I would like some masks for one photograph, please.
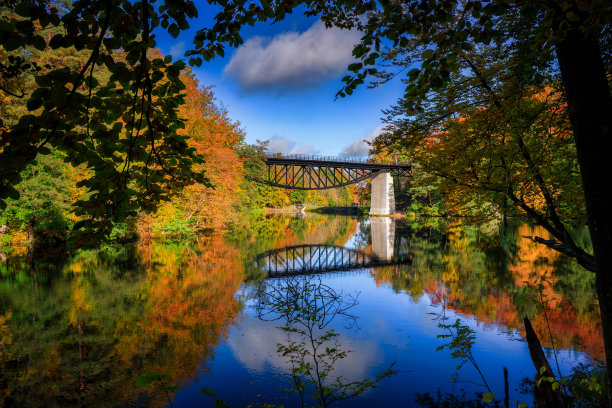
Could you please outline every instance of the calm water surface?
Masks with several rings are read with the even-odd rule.
[[[311,215],[304,218],[259,216],[239,233],[209,237],[190,243],[141,243],[133,247],[105,248],[61,261],[41,261],[32,265],[16,258],[1,268],[0,289],[0,400],[3,406],[172,406],[177,407],[214,406],[214,399],[201,391],[209,388],[231,407],[262,406],[301,406],[300,385],[306,405],[314,406],[319,388],[308,383],[309,374],[334,392],[327,396],[327,403],[360,389],[360,395],[333,402],[338,407],[414,406],[419,393],[462,392],[471,397],[486,391],[474,366],[452,358],[450,350],[436,350],[449,342],[449,330],[439,325],[459,322],[474,331],[473,356],[498,400],[504,397],[503,366],[509,370],[510,399],[531,402],[532,396],[517,392],[521,379],[535,376],[519,316],[528,313],[554,367],[555,359],[540,302],[527,299],[514,304],[520,292],[539,275],[547,273],[542,292],[562,374],[568,374],[572,366],[604,357],[592,277],[570,260],[526,238],[533,235],[546,236],[543,230],[516,222],[501,234],[497,225],[467,229],[456,223],[430,226],[381,218],[367,219]],[[160,373],[162,380],[143,385],[143,375]]]

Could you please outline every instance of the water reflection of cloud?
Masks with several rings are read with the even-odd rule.
[[[228,342],[236,358],[250,370],[262,372],[267,369],[289,372],[290,368],[287,357],[283,357],[277,353],[277,344],[287,342],[287,334],[277,327],[281,322],[265,322],[249,316],[241,325],[240,335],[230,336]],[[350,339],[340,332],[337,339],[343,350],[352,350],[346,358],[338,361],[334,367],[334,376],[341,376],[349,380],[361,380],[375,375],[379,372],[372,372],[372,368],[378,366],[379,362],[383,360],[383,353],[379,345],[374,340],[362,339]]]

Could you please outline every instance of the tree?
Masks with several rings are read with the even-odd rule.
[[[243,280],[238,249],[218,237],[210,237],[188,245],[145,244],[130,248],[123,246],[117,251],[109,246],[99,251],[83,251],[63,265],[38,263],[33,267],[15,268],[0,286],[0,379],[3,385],[0,395],[0,404],[33,407],[66,406],[106,406],[128,405],[136,399],[146,399],[148,404],[155,406],[164,405],[157,395],[135,387],[139,377],[147,373],[165,373],[175,383],[183,384],[204,364],[210,364],[214,347],[224,338],[243,307],[234,295]]]
[[[494,94],[494,90],[476,62],[466,57],[466,52],[492,44],[509,52],[501,58],[518,74],[517,81],[551,69],[560,73],[568,108],[584,192],[586,210],[594,251],[592,262],[595,271],[606,346],[608,378],[612,378],[612,212],[612,192],[608,187],[605,143],[612,133],[612,101],[606,73],[610,60],[604,66],[602,46],[609,48],[611,27],[609,6],[605,0],[586,1],[562,0],[539,2],[497,0],[481,1],[451,1],[426,2],[357,1],[349,2],[306,2],[308,15],[319,15],[328,26],[334,25],[343,28],[357,28],[363,31],[362,39],[352,54],[361,60],[348,67],[354,74],[344,77],[345,87],[337,94],[342,97],[348,95],[370,75],[380,73],[376,66],[381,60],[381,44],[390,43],[392,52],[396,47],[406,48],[407,56],[402,72],[407,70],[405,100],[410,111],[423,111],[427,96],[448,87],[451,75],[467,68],[482,85],[483,93]],[[269,18],[281,19],[300,2],[262,2],[261,6],[240,1],[218,14],[216,23],[212,28],[201,30],[194,38],[196,49],[190,55],[200,55],[208,60],[221,51],[225,42],[233,46],[241,44],[240,26]],[[573,247],[559,219],[554,213],[551,217],[555,238],[567,247]],[[585,256],[574,248],[572,255],[579,259]],[[383,80],[396,74],[382,73]]]
[[[428,100],[426,109],[407,118],[401,113],[405,110],[401,100],[390,112],[386,122],[394,124],[394,133],[376,141],[375,148],[391,148],[412,152],[413,159],[420,164],[413,170],[413,181],[427,197],[433,187],[442,193],[449,208],[455,212],[487,218],[500,216],[508,200],[559,239],[554,242],[536,238],[577,258],[585,268],[593,270],[592,257],[576,244],[565,225],[565,221],[574,220],[584,222],[581,184],[574,143],[560,90],[549,87],[535,89],[531,85],[515,92],[515,83],[506,79],[514,74],[499,69],[499,62],[489,70],[491,81],[496,84],[496,106],[486,95],[481,97],[480,86],[464,75],[452,75],[448,88]]]
[[[19,2],[0,18],[0,44],[8,55],[1,67],[3,74],[10,71],[15,78],[33,72],[37,87],[31,92],[22,91],[21,97],[26,97],[29,114],[21,116],[16,124],[0,123],[2,134],[0,142],[0,206],[4,210],[6,198],[19,199],[19,193],[13,186],[20,181],[23,168],[41,154],[49,154],[51,147],[64,153],[65,160],[74,166],[85,165],[92,170],[92,176],[81,181],[80,186],[86,188],[88,194],[76,203],[75,213],[84,218],[75,224],[75,230],[80,232],[79,245],[91,245],[110,233],[113,223],[134,215],[138,209],[151,210],[184,185],[205,179],[191,167],[203,160],[186,142],[187,137],[177,131],[185,126],[178,114],[178,107],[184,103],[184,85],[178,78],[184,62],[172,62],[170,57],[155,57],[150,51],[156,45],[151,31],[161,24],[176,36],[180,27],[185,27],[187,18],[195,16],[198,12],[192,2],[169,4],[156,9],[146,0],[137,4],[119,0],[76,1],[69,10],[63,10],[43,2]],[[65,49],[87,50],[88,58],[78,67],[56,67],[45,73],[36,61],[27,63],[17,56],[23,47],[59,52]],[[108,80],[100,82],[95,73],[106,68],[111,74]],[[49,29],[60,31],[49,39],[40,34]]]
[[[240,124],[231,120],[225,110],[217,106],[211,89],[202,87],[188,68],[181,78],[187,88],[186,103],[179,108],[180,116],[186,118],[186,128],[180,132],[189,138],[188,142],[206,162],[193,167],[194,171],[203,173],[210,184],[195,183],[186,187],[181,193],[181,198],[171,202],[184,208],[188,219],[194,219],[197,229],[219,229],[228,222],[239,197],[240,184],[243,179],[243,166],[238,156],[238,150],[244,142],[244,131],[240,128]]]
[[[350,356],[351,350],[345,350],[338,341],[339,334],[333,329],[329,327],[334,319],[341,319],[346,327],[354,327],[357,318],[348,311],[358,303],[356,297],[339,292],[321,282],[320,277],[284,277],[276,282],[264,281],[258,285],[254,294],[255,301],[253,307],[259,319],[266,321],[280,321],[284,325],[279,327],[287,335],[285,343],[277,343],[277,353],[288,360],[291,369],[287,375],[290,379],[291,391],[300,395],[301,407],[306,407],[305,396],[311,391],[318,407],[327,407],[337,401],[357,397],[371,389],[375,388],[377,383],[397,373],[391,367],[377,375],[374,379],[350,380],[334,372],[334,364]]]
[[[534,220],[548,229],[556,239],[552,246],[576,258],[583,266],[596,272],[597,288],[604,331],[608,371],[612,375],[612,257],[612,219],[608,210],[612,201],[611,194],[602,176],[606,173],[603,143],[610,135],[612,105],[600,45],[609,47],[604,34],[610,31],[609,11],[602,2],[550,2],[545,5],[526,3],[487,2],[483,7],[476,2],[455,3],[449,8],[441,4],[440,15],[435,19],[436,9],[429,15],[413,14],[411,31],[417,30],[413,38],[390,17],[398,14],[389,10],[369,19],[370,29],[364,39],[382,32],[404,51],[404,69],[420,64],[408,72],[406,95],[403,100],[406,116],[428,112],[430,120],[434,111],[428,103],[442,91],[464,104],[471,102],[476,107],[494,107],[503,111],[503,97],[518,98],[527,86],[541,86],[552,76],[560,76],[569,112],[569,118],[576,147],[594,253],[592,257],[576,246],[563,224],[552,193],[547,186],[543,172],[534,161],[527,146],[519,138],[517,147],[534,182],[539,185],[547,209],[552,209],[547,218],[535,211],[508,185],[502,190]],[[500,86],[508,83],[496,81],[494,61],[487,61],[483,52],[488,46],[497,53],[518,86],[508,94],[499,94]],[[458,76],[467,72],[462,81],[479,82],[483,97],[460,99],[466,96],[460,93],[453,94],[453,75]],[[347,79],[346,91],[358,84],[366,69],[356,65],[357,76]],[[457,112],[452,110],[439,112],[439,120],[450,120]],[[427,129],[436,123],[415,122],[413,131]],[[497,166],[508,156],[503,152]],[[516,117],[513,123],[522,126]],[[393,33],[394,39],[385,33]],[[425,132],[421,137],[432,135]]]
[[[289,194],[289,199],[291,204],[295,205],[299,204],[303,204],[307,202],[308,198],[308,192],[305,190],[292,190]]]
[[[26,168],[23,173],[23,179],[16,187],[20,193],[20,200],[7,199],[7,206],[0,217],[0,225],[6,225],[12,230],[26,230],[29,238],[30,249],[34,251],[43,237],[63,241],[70,222],[65,216],[68,212],[73,196],[78,191],[74,188],[77,181],[76,171],[63,163],[61,156],[53,155],[40,156],[37,161]]]
[[[345,85],[338,96],[350,95],[369,76],[379,72],[375,65],[381,61],[381,46],[409,47],[406,62],[406,99],[413,110],[421,112],[426,95],[448,87],[451,74],[459,72],[466,65],[487,93],[491,85],[473,60],[464,58],[464,53],[489,44],[509,45],[505,58],[522,78],[552,67],[560,72],[579,163],[588,221],[594,250],[593,259],[606,346],[608,377],[612,379],[612,211],[612,192],[609,188],[606,142],[612,131],[612,102],[606,72],[611,60],[603,61],[602,46],[609,47],[611,25],[608,1],[550,0],[545,2],[496,0],[454,0],[400,2],[364,0],[338,2],[285,0],[220,2],[208,0],[223,7],[212,27],[199,30],[194,39],[194,50],[187,52],[192,65],[224,54],[225,47],[242,45],[240,27],[260,21],[279,21],[299,5],[306,5],[306,15],[319,15],[326,25],[360,29],[364,34],[352,53],[361,60],[348,67],[354,74],[344,77]],[[175,130],[183,126],[175,111],[182,100],[178,71],[185,65],[181,62],[172,64],[170,58],[150,60],[147,50],[156,44],[150,32],[160,26],[174,37],[189,26],[187,19],[197,16],[198,11],[193,1],[164,1],[155,8],[146,0],[133,3],[126,0],[80,0],[64,15],[40,3],[21,2],[13,10],[23,18],[3,18],[0,22],[0,44],[9,53],[24,45],[46,48],[45,40],[37,32],[37,26],[65,26],[65,34],[58,34],[48,43],[52,49],[71,47],[90,50],[91,56],[78,72],[61,69],[37,77],[38,88],[29,95],[28,109],[42,112],[23,116],[18,124],[4,131],[0,144],[0,199],[18,196],[13,184],[19,181],[19,171],[39,153],[48,153],[48,143],[64,151],[73,164],[85,163],[94,169],[96,175],[83,183],[91,193],[88,199],[78,202],[79,212],[90,218],[83,224],[102,232],[109,231],[110,220],[132,215],[134,208],[152,208],[167,197],[166,186],[188,184],[195,176],[190,169],[200,159]],[[98,63],[106,65],[113,75],[104,86],[91,79]],[[17,60],[2,66],[3,72],[25,70]],[[113,50],[126,50],[125,64],[113,58]],[[84,125],[95,137],[73,131],[75,123]],[[98,122],[101,113],[107,114],[105,123]],[[153,94],[161,99],[153,105]],[[121,116],[125,125],[114,122]],[[558,228],[562,221],[551,219]]]

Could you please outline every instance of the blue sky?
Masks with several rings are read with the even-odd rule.
[[[239,121],[246,132],[246,143],[253,143],[257,140],[269,140],[271,152],[334,155],[360,155],[368,152],[363,139],[370,139],[382,129],[381,110],[390,106],[400,97],[403,89],[401,82],[397,79],[377,89],[362,88],[346,98],[333,99],[342,84],[340,80],[346,73],[346,66],[353,61],[351,54],[352,47],[360,38],[359,33],[336,29],[326,30],[317,18],[307,18],[296,11],[278,24],[261,23],[243,30],[244,44],[237,49],[226,49],[226,56],[204,64],[199,68],[194,68],[195,75],[203,85],[212,85],[219,104],[224,106],[233,120]],[[166,53],[182,59],[184,51],[192,48],[192,37],[199,27],[210,26],[212,13],[200,12],[201,16],[190,23],[192,28],[182,33],[176,40],[163,32],[157,32],[158,46]]]

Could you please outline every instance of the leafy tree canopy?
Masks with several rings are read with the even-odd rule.
[[[156,43],[151,31],[161,24],[174,33],[175,27],[185,28],[187,19],[198,14],[192,2],[181,2],[155,7],[146,1],[135,3],[107,0],[101,1],[77,1],[65,10],[49,4],[34,2],[19,2],[0,18],[0,44],[2,48],[2,93],[18,98],[27,98],[27,112],[12,123],[2,122],[0,144],[0,205],[4,208],[6,198],[19,199],[19,194],[13,185],[19,182],[26,165],[38,157],[59,149],[70,164],[87,168],[92,175],[80,181],[79,187],[84,187],[88,194],[75,203],[75,214],[81,217],[74,230],[89,232],[80,236],[80,244],[92,244],[103,235],[108,235],[113,223],[135,214],[138,209],[153,210],[180,187],[204,179],[192,167],[203,160],[187,142],[188,137],[178,131],[184,127],[183,119],[178,115],[178,107],[185,102],[185,86],[178,77],[185,63],[175,62],[152,51]],[[64,49],[87,50],[86,59],[74,66],[51,62],[41,67],[37,60],[29,58],[35,50],[60,53]],[[35,83],[30,89],[18,89],[20,84],[5,84],[5,73],[11,73],[11,79],[33,75]]]
[[[192,167],[203,160],[179,130],[184,126],[177,107],[184,103],[184,85],[178,77],[185,64],[149,52],[156,45],[154,31],[163,29],[176,38],[199,13],[192,0],[133,1],[123,0],[78,0],[66,9],[38,0],[15,2],[4,0],[0,23],[0,91],[3,97],[27,98],[27,112],[14,123],[0,122],[0,208],[5,209],[7,198],[19,198],[14,185],[19,182],[26,165],[56,149],[74,166],[86,166],[92,174],[79,183],[88,193],[76,203],[75,213],[82,218],[74,229],[108,235],[113,222],[134,214],[139,209],[152,210],[183,185],[204,179]],[[406,115],[426,113],[435,103],[431,93],[449,89],[461,75],[480,84],[481,95],[459,92],[454,97],[467,104],[504,107],[504,93],[513,100],[525,87],[542,85],[560,73],[576,148],[594,254],[593,258],[581,253],[565,238],[559,214],[549,214],[553,233],[583,265],[591,264],[597,275],[597,288],[605,337],[608,374],[612,377],[612,193],[609,187],[606,145],[612,128],[612,100],[609,87],[611,22],[609,0],[550,0],[546,1],[472,0],[389,1],[359,0],[333,1],[311,0],[207,0],[209,4],[222,6],[211,28],[201,28],[194,37],[194,48],[188,52],[189,63],[196,66],[244,42],[239,30],[245,25],[280,20],[299,6],[304,6],[307,15],[317,15],[329,26],[359,29],[364,34],[352,53],[358,60],[351,65],[338,96],[349,95],[370,76],[383,81],[400,74],[405,77],[406,93],[402,103]],[[31,50],[60,50],[69,48],[87,51],[87,58],[80,67],[42,66],[30,59]],[[538,175],[521,146],[520,132],[509,130],[522,161],[528,165],[529,177],[538,185],[546,181],[545,174]],[[500,76],[491,71],[495,63],[481,59],[488,54],[508,64],[497,68],[509,74]],[[509,189],[506,182],[505,192],[516,196],[518,203],[529,194],[528,189]],[[378,65],[391,59],[398,63],[396,71],[384,72]],[[556,208],[553,194],[539,187],[548,207]],[[20,82],[26,74],[34,77],[35,85],[26,91]],[[500,86],[494,78],[508,78],[518,85],[513,87]],[[530,120],[536,103],[521,105]],[[108,70],[109,78],[100,80],[99,70]],[[97,235],[89,233],[80,241],[95,240]],[[44,37],[44,32],[53,32],[52,38]],[[494,54],[482,53],[490,46]]]
[[[175,38],[189,26],[189,20],[198,16],[198,9],[193,1],[167,1],[153,4],[147,0],[132,2],[124,0],[80,0],[71,4],[29,0],[4,3],[0,26],[2,93],[17,98],[27,98],[28,113],[20,116],[16,123],[3,122],[0,143],[0,199],[19,198],[14,186],[18,182],[25,165],[54,148],[63,151],[70,164],[87,166],[93,174],[80,183],[90,194],[76,203],[75,212],[84,219],[74,227],[93,229],[107,235],[113,222],[134,214],[137,209],[152,210],[181,186],[203,179],[192,167],[203,160],[186,142],[187,136],[177,131],[185,126],[177,110],[184,101],[184,86],[178,76],[185,63],[150,52],[156,46],[154,31],[165,30]],[[576,2],[558,1],[549,3],[497,1],[417,1],[413,2],[367,1],[334,2],[314,1],[226,1],[208,0],[209,4],[222,6],[212,27],[200,29],[194,37],[194,48],[187,52],[190,64],[199,66],[203,61],[224,54],[226,46],[239,46],[243,41],[240,30],[244,25],[281,20],[299,6],[305,6],[307,15],[318,15],[328,25],[362,30],[364,36],[353,52],[358,61],[347,68],[354,73],[343,78],[345,85],[338,95],[347,96],[370,75],[383,80],[397,74],[381,71],[376,64],[403,53],[402,71],[406,71],[406,106],[415,111],[422,111],[428,93],[448,86],[452,74],[468,67],[478,73],[477,61],[470,58],[470,52],[493,43],[502,44],[520,57],[520,62],[532,61],[520,78],[546,73],[553,63],[555,42],[576,25],[588,36],[598,37],[609,28],[606,1]],[[28,56],[37,51],[58,53],[66,49],[84,50],[86,58],[76,67],[47,63],[44,67]],[[25,75],[34,76],[35,83],[29,90],[19,86],[18,79]],[[106,78],[98,75],[107,70]]]
[[[124,0],[81,0],[70,4],[30,0],[3,2],[0,21],[1,73],[0,93],[17,98],[26,98],[28,111],[14,123],[3,122],[0,143],[0,199],[18,198],[15,187],[26,164],[53,148],[63,151],[72,165],[85,165],[94,173],[81,183],[91,194],[76,204],[75,212],[85,218],[78,226],[108,233],[112,221],[124,219],[138,209],[152,210],[180,186],[202,179],[191,167],[202,160],[179,131],[184,125],[176,110],[184,101],[184,86],[178,76],[185,63],[150,53],[156,45],[154,31],[165,30],[175,38],[189,27],[189,20],[198,16],[198,9],[193,1],[167,1],[153,4],[147,0],[132,2]],[[338,95],[347,96],[369,76],[384,81],[399,72],[385,73],[377,64],[400,53],[404,56],[401,69],[406,75],[406,106],[415,111],[422,111],[428,93],[448,86],[452,73],[469,68],[478,73],[477,62],[468,55],[477,48],[495,43],[518,55],[524,69],[518,77],[544,76],[554,63],[554,44],[575,27],[589,37],[604,38],[610,27],[607,2],[603,0],[586,2],[556,1],[541,4],[537,2],[485,1],[416,1],[412,2],[370,1],[329,2],[321,1],[226,1],[208,0],[209,4],[222,6],[212,27],[200,29],[195,36],[193,49],[187,52],[190,65],[198,65],[243,42],[240,29],[245,25],[281,20],[299,6],[305,6],[306,15],[317,15],[329,26],[360,29],[364,36],[353,52],[358,61],[348,67],[353,74],[344,78],[345,85]],[[58,53],[68,48],[85,51],[86,57],[78,67],[70,67],[49,63],[44,67],[28,56],[37,50]],[[25,75],[34,76],[35,84],[30,90],[19,87],[18,79]],[[108,71],[108,78],[100,78],[99,71]]]

